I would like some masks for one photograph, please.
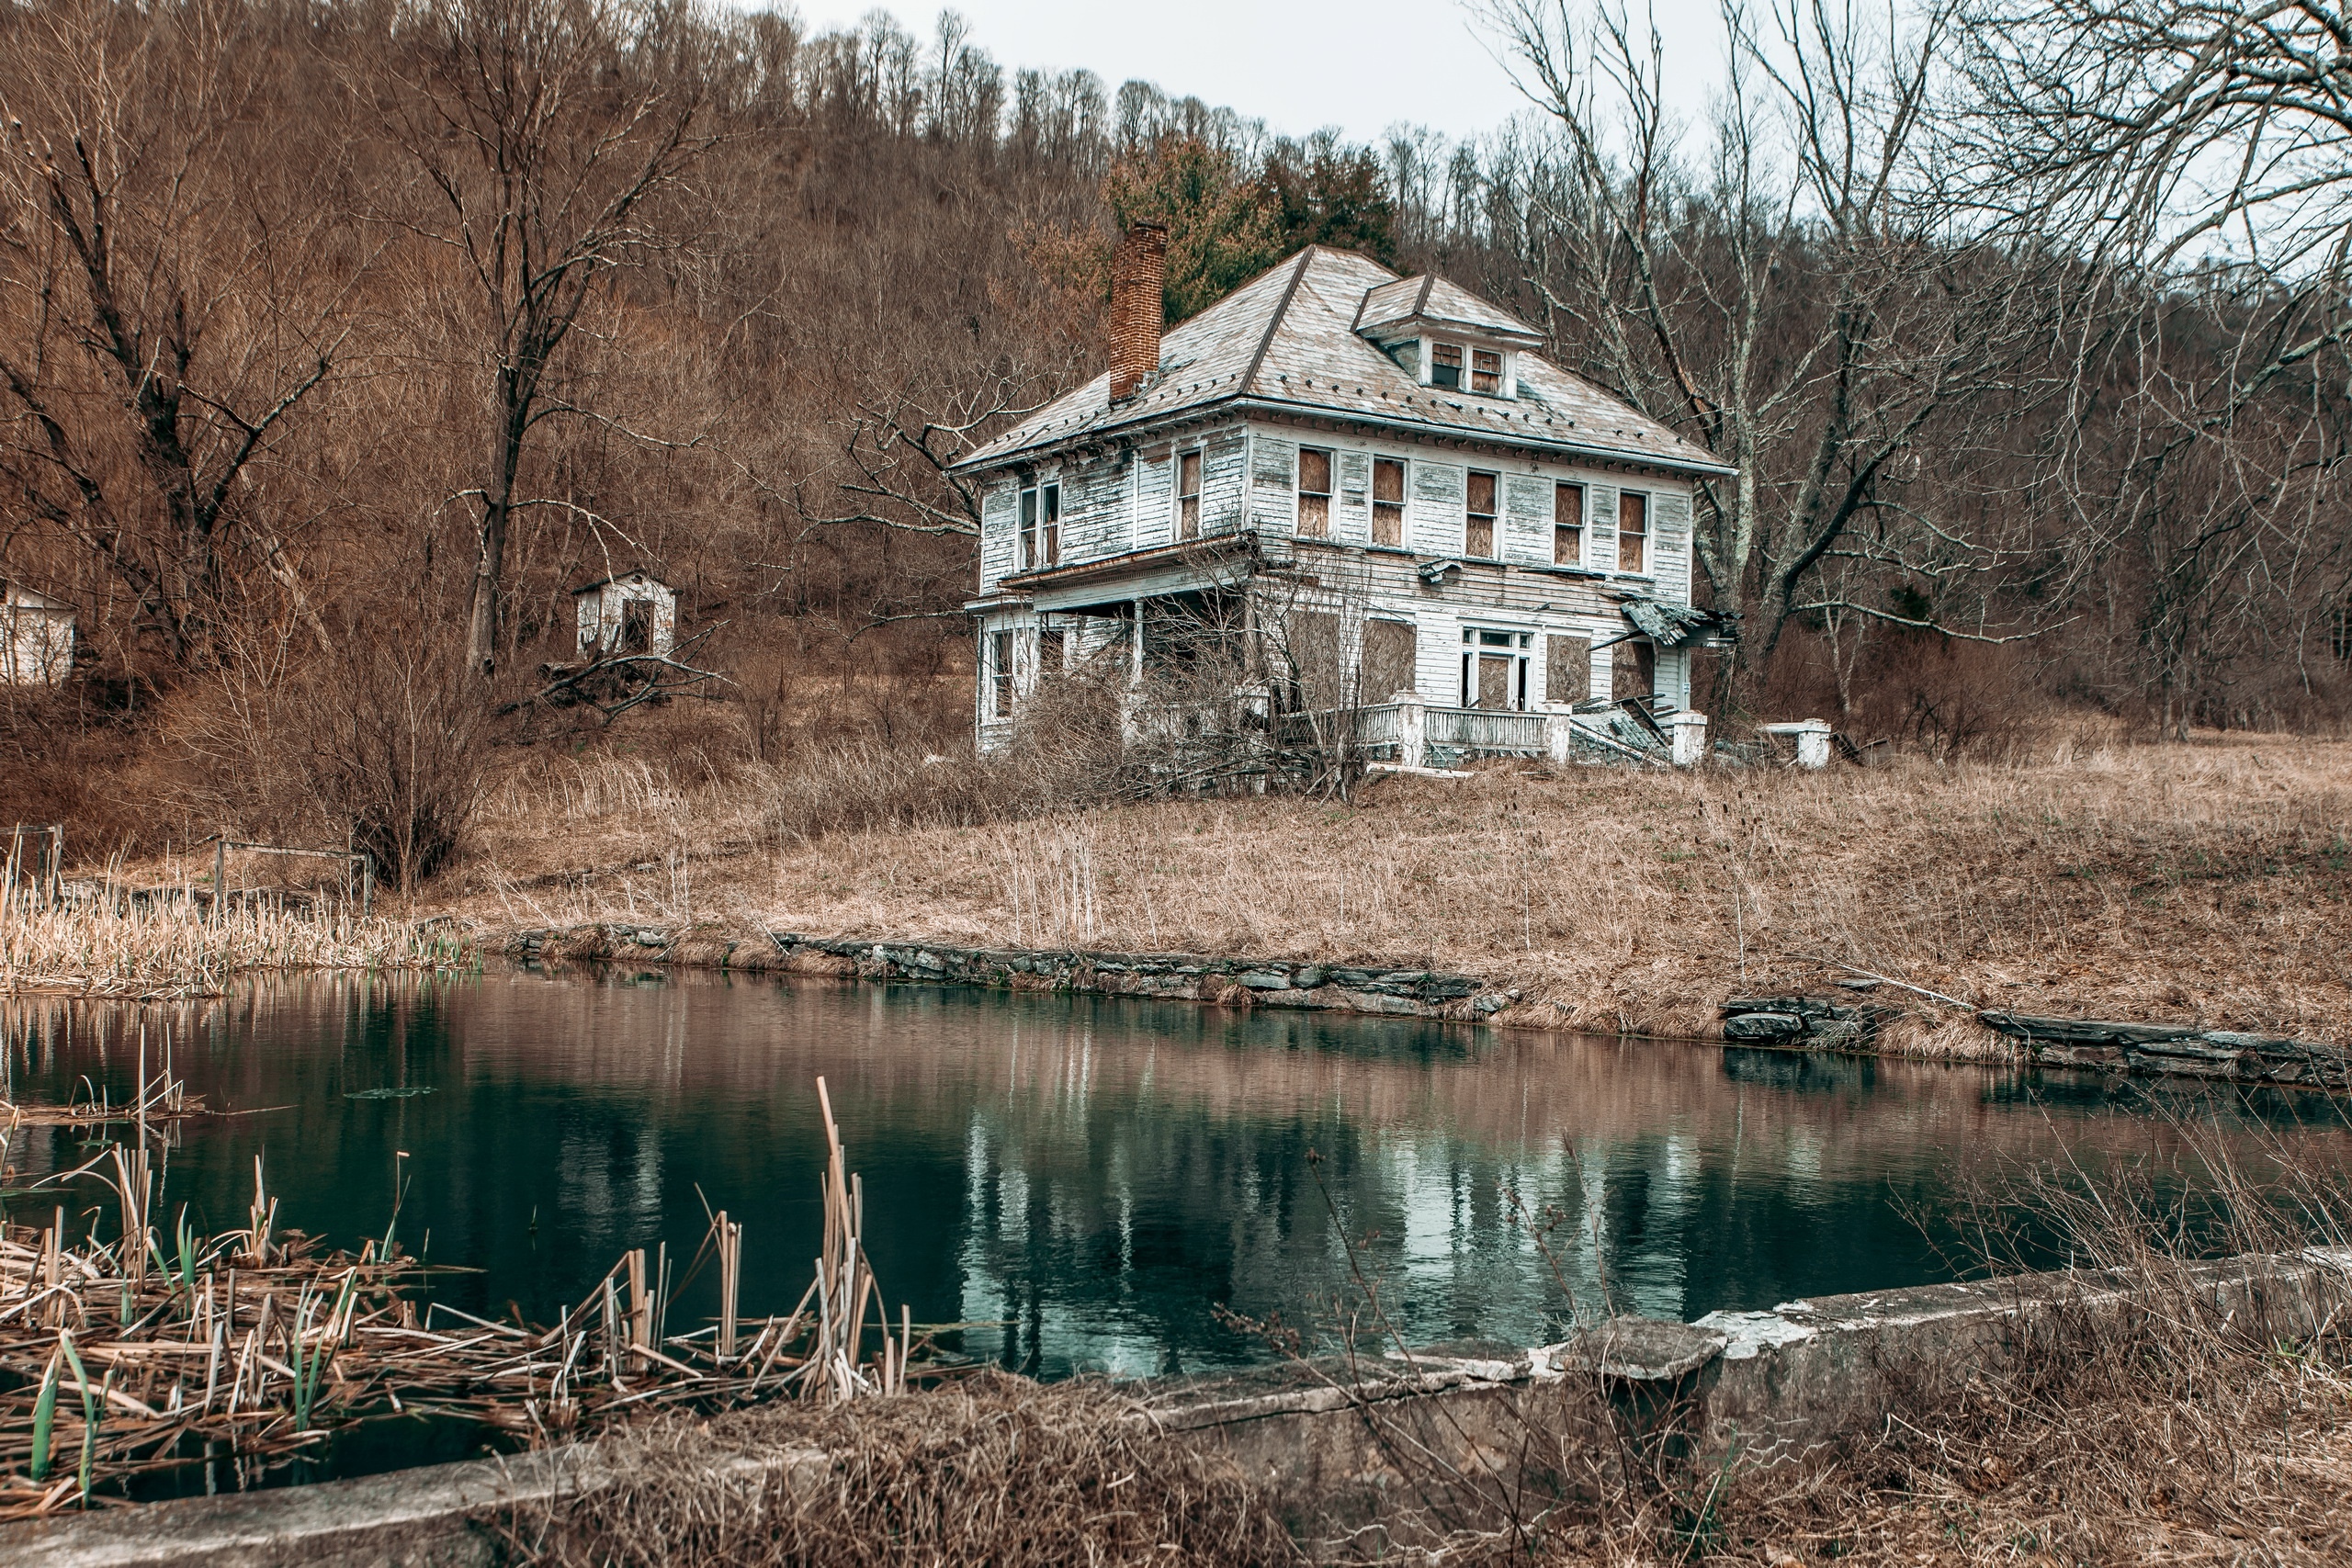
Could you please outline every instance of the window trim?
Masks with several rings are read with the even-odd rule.
[[[1465,468],[1464,490],[1464,557],[1481,560],[1500,559],[1500,533],[1503,476],[1500,471]],[[1476,480],[1483,478],[1490,481],[1494,489],[1489,500],[1490,511],[1482,513],[1472,510],[1471,498]],[[1473,547],[1470,533],[1475,520],[1485,521],[1487,532],[1486,551],[1480,551]]]
[[[1514,660],[1510,702],[1503,711],[1525,712],[1529,710],[1530,671],[1535,632],[1530,628],[1464,622],[1461,626],[1461,661],[1460,706],[1465,710],[1476,708],[1477,664],[1483,654],[1509,657]],[[1508,644],[1488,645],[1482,639],[1487,637],[1509,637]]]
[[[1408,538],[1411,490],[1410,459],[1401,457],[1390,457],[1374,454],[1370,491],[1370,539],[1374,547],[1409,548]],[[1380,468],[1383,464],[1393,464],[1398,475],[1398,499],[1391,503],[1378,498]],[[1396,537],[1392,542],[1380,539],[1381,508],[1393,505],[1396,513]]]
[[[1203,499],[1205,488],[1205,446],[1201,445],[1177,450],[1175,454],[1176,469],[1172,488],[1173,527],[1175,537],[1181,541],[1201,538],[1204,509]],[[1184,489],[1188,465],[1195,488],[1188,493]],[[1189,516],[1185,508],[1190,502]]]
[[[1001,628],[989,632],[989,720],[999,721],[1010,718],[1016,695],[1013,683],[1017,667],[1016,637],[1014,628]]]
[[[1331,538],[1338,479],[1338,453],[1336,448],[1301,445],[1296,448],[1294,468],[1294,532],[1297,536],[1323,539]],[[1321,454],[1325,463],[1324,490],[1311,492],[1306,486],[1306,460],[1309,453]],[[1319,498],[1323,503],[1320,530],[1309,534],[1306,527],[1306,503],[1311,496]]]
[[[1035,481],[1020,487],[1017,506],[1016,573],[1052,569],[1059,565],[1061,482],[1057,479]]]
[[[1555,567],[1585,568],[1586,541],[1589,525],[1590,493],[1589,486],[1581,482],[1555,479],[1553,484],[1554,493],[1551,564]],[[1562,492],[1573,491],[1577,497],[1577,521],[1571,525],[1560,522],[1560,506]],[[1562,559],[1560,554],[1561,535],[1572,535],[1575,546],[1574,559]]]
[[[1650,546],[1654,492],[1621,489],[1618,495],[1615,571],[1624,575],[1651,576]],[[1625,541],[1628,534],[1624,526],[1625,508],[1628,499],[1638,502],[1643,523],[1642,528],[1632,536],[1642,542],[1638,548],[1639,560],[1630,568],[1626,564]]]

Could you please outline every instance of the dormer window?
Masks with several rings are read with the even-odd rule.
[[[1431,347],[1430,386],[1459,389],[1463,385],[1464,348],[1458,344],[1434,343]]]
[[[1499,351],[1473,349],[1471,358],[1471,390],[1485,395],[1499,395],[1502,388],[1502,359]]]

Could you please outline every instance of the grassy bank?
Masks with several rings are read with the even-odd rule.
[[[904,779],[843,771],[831,830],[814,833],[755,777],[711,774],[689,781],[641,759],[565,761],[515,775],[492,795],[466,868],[445,881],[435,907],[481,928],[622,920],[916,937],[957,943],[1197,951],[1344,962],[1408,962],[1465,971],[1523,988],[1517,1022],[1687,1034],[1704,1028],[1727,993],[1824,985],[1860,968],[1973,1004],[2352,1039],[2352,991],[2342,984],[2343,933],[2352,911],[2352,743],[2260,737],[2139,747],[2082,737],[2055,739],[2028,760],[1938,766],[1915,757],[1823,773],[1500,769],[1471,781],[1376,780],[1350,806],[1275,797],[1157,802],[978,823],[924,805],[930,771],[967,765],[900,760]],[[1916,1010],[1891,1043],[1919,1051],[1977,1049],[1981,1036],[1956,1011],[1904,992]]]
[[[347,912],[303,912],[261,903],[231,907],[219,918],[185,899],[138,902],[106,898],[40,908],[0,904],[0,994],[45,992],[122,998],[155,998],[218,994],[239,974],[260,970],[311,968],[428,968],[471,962],[469,946],[459,933],[442,926],[393,918],[364,919]]]

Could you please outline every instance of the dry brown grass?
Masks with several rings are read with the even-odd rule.
[[[1299,1553],[1235,1466],[1158,1437],[1131,1399],[1100,1383],[1046,1386],[992,1372],[934,1393],[863,1403],[823,1415],[783,1407],[744,1412],[707,1423],[667,1421],[614,1439],[616,1484],[579,1495],[514,1527],[520,1556],[560,1568],[648,1568],[684,1563],[760,1565],[989,1564],[996,1568],[1188,1563],[1246,1565],[1296,1562]]]
[[[2352,989],[2343,983],[2346,919],[2352,911],[2352,743],[2255,737],[2145,747],[2094,737],[2056,737],[2030,760],[1938,766],[1916,758],[1810,775],[1762,769],[1684,774],[1502,769],[1462,784],[1389,778],[1348,807],[1282,797],[1167,801],[977,824],[927,819],[779,840],[757,776],[673,778],[651,761],[562,761],[495,790],[469,869],[443,885],[447,906],[492,927],[623,918],[923,937],[956,943],[1190,950],[1287,957],[1427,962],[1524,987],[1519,1021],[1583,1028],[1696,1032],[1731,991],[1826,984],[1848,964],[1979,1004],[2352,1038]],[[1894,1041],[1928,1052],[1978,1040],[1951,1012],[1907,997],[1922,1010]],[[901,754],[900,768],[969,767]]]

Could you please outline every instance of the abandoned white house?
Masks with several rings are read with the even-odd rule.
[[[666,655],[673,649],[675,635],[675,595],[672,589],[643,570],[601,579],[572,591],[575,601],[578,652],[584,659],[649,654]]]
[[[1690,648],[1725,637],[1716,617],[1690,608],[1693,479],[1733,472],[1667,428],[1539,357],[1540,333],[1436,276],[1403,277],[1361,254],[1310,246],[1182,325],[1161,333],[1165,229],[1144,223],[1128,233],[1114,263],[1112,369],[960,459],[980,511],[977,731],[983,750],[1002,744],[1045,670],[1120,659],[1140,692],[1149,672],[1184,656],[1204,619],[1237,626],[1270,705],[1354,709],[1368,750],[1412,763],[1482,752],[1566,753],[1578,736],[1603,749],[1624,739],[1632,716],[1687,761],[1703,748],[1704,717],[1689,713]],[[1337,678],[1300,684],[1301,649],[1327,643]],[[1263,647],[1288,641],[1290,673]]]
[[[10,581],[0,593],[0,684],[54,684],[63,682],[72,671],[75,654],[75,622],[71,605],[22,585]]]

